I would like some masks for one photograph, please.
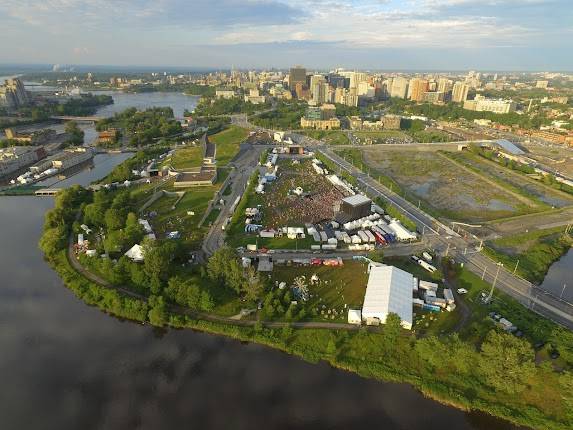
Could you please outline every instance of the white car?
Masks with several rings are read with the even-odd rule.
[[[457,293],[461,295],[466,294],[468,291],[464,288],[459,288],[458,290],[457,288]]]

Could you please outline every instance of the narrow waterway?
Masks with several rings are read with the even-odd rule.
[[[549,270],[541,286],[544,289],[550,292],[557,297],[561,298],[573,304],[573,247],[559,260],[552,265]]]
[[[54,204],[51,198],[25,197],[0,197],[0,361],[0,428],[4,430],[29,429],[154,429],[193,428],[216,429],[345,429],[357,427],[410,430],[452,429],[471,430],[504,430],[516,427],[485,415],[465,412],[439,404],[424,397],[410,386],[364,379],[354,374],[335,369],[324,363],[312,364],[269,348],[188,330],[160,330],[132,322],[119,320],[81,302],[62,283],[58,276],[45,262],[37,245],[41,232],[44,214]],[[123,159],[117,155],[106,155],[95,159],[95,167],[66,180],[60,187],[78,183],[84,185],[105,175]],[[177,109],[191,106],[186,96],[181,99]],[[127,96],[137,98],[158,97],[157,93]]]

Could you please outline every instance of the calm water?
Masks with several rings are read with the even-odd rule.
[[[135,107],[140,110],[152,107],[172,107],[175,117],[179,118],[183,117],[184,109],[191,111],[195,108],[200,98],[197,96],[188,96],[181,93],[167,92],[143,93],[136,94],[108,91],[95,91],[94,94],[109,94],[113,96],[114,104],[102,107],[97,112],[97,116],[111,116],[115,113],[120,112],[131,107]]]
[[[187,330],[162,332],[136,323],[121,321],[83,303],[64,287],[58,277],[43,260],[37,245],[45,212],[54,204],[50,198],[24,197],[0,197],[0,204],[0,341],[0,380],[4,389],[0,390],[0,428],[4,430],[21,429],[152,429],[193,428],[216,429],[344,429],[361,426],[390,429],[493,429],[502,430],[516,428],[503,422],[478,414],[468,414],[426,399],[409,386],[368,380],[323,364],[310,364],[269,348]],[[95,160],[95,168],[81,173],[59,185],[86,184],[104,175],[125,156],[105,156]],[[175,109],[192,108],[187,96],[168,95],[176,100]],[[156,94],[124,95],[143,104],[146,97],[165,99]],[[104,108],[107,114],[114,108],[122,110],[119,104]]]
[[[2,197],[0,202],[0,269],[3,275],[0,285],[0,379],[4,388],[0,392],[0,429],[157,429],[161,428],[250,429],[346,429],[355,425],[389,429],[509,429],[514,427],[477,414],[468,414],[430,401],[408,386],[367,380],[324,364],[315,365],[264,347],[191,331],[169,331],[164,333],[136,323],[120,321],[84,304],[63,286],[57,275],[44,262],[37,246],[44,213],[53,204],[50,198],[24,197]]]
[[[571,303],[573,303],[573,280],[571,276],[573,272],[573,249],[572,249],[558,261],[552,265],[545,278],[541,286],[541,287],[559,297],[561,297]]]

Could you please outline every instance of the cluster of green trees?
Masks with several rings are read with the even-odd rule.
[[[254,124],[265,128],[286,130],[289,129],[296,129],[300,128],[300,120],[306,112],[307,107],[306,103],[297,101],[280,101],[272,111],[265,112],[250,118],[250,121]]]
[[[72,98],[61,104],[55,102],[46,104],[39,106],[29,106],[23,107],[18,110],[18,114],[23,116],[32,118],[35,121],[43,120],[55,115],[86,116],[92,115],[96,112],[98,107],[114,103],[111,95],[94,95],[90,93],[84,94],[77,98]]]
[[[133,85],[129,87],[129,92],[139,93],[160,92],[182,92],[188,95],[195,95],[211,97],[215,95],[215,87],[206,85],[202,85],[191,83],[178,83],[176,84],[163,83],[159,84],[149,84]]]
[[[84,141],[84,131],[80,129],[75,121],[71,121],[66,124],[65,128],[65,132],[66,132],[68,136],[66,139],[65,144],[68,146],[79,146],[83,145]]]
[[[203,97],[195,110],[195,115],[200,116],[211,116],[228,115],[240,113],[246,113],[250,114],[270,107],[270,103],[262,104],[254,104],[250,102],[245,102],[242,98],[236,97],[227,99],[225,98]]]
[[[243,268],[237,251],[228,247],[222,247],[212,255],[207,264],[207,273],[210,279],[223,287],[229,288],[237,294],[245,298],[250,301],[254,301],[261,296],[265,288],[265,284],[253,267]]]
[[[129,108],[120,113],[116,113],[113,117],[100,120],[96,125],[96,130],[101,131],[111,128],[117,128],[122,129],[124,134],[129,140],[129,145],[136,147],[149,145],[159,138],[164,138],[176,135],[182,132],[181,124],[174,118],[173,111],[170,107],[153,107],[139,112],[136,108]]]
[[[275,289],[268,291],[264,297],[262,310],[261,311],[261,319],[266,320],[272,320],[278,318],[288,320],[286,321],[303,320],[307,315],[305,309],[300,303],[293,303],[294,298],[290,288],[285,288],[285,290]]]

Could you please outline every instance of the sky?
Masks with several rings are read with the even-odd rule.
[[[174,66],[204,68],[283,68],[296,64],[318,69],[340,67],[371,70],[524,70],[573,71],[573,0],[242,0],[0,0],[0,63],[43,63],[138,66]]]

